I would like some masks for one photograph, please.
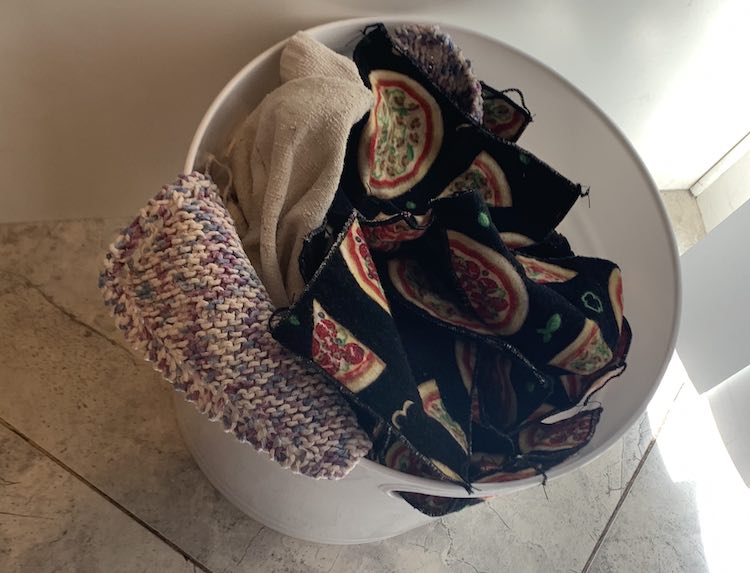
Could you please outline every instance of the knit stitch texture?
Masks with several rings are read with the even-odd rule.
[[[295,472],[316,478],[335,479],[343,477],[372,446],[344,397],[318,371],[274,341],[267,326],[274,309],[266,291],[245,254],[232,221],[211,180],[196,171],[161,189],[109,249],[99,285],[120,329],[170,383],[211,420],[221,420],[225,430]]]
[[[426,76],[448,96],[452,99],[459,109],[480,124],[483,116],[482,85],[472,70],[471,63],[464,55],[462,51],[447,34],[441,31],[437,25],[403,25],[391,30],[391,37],[395,45],[401,49],[410,59],[416,63]]]

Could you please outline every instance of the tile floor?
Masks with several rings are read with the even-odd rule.
[[[704,405],[695,395],[678,360],[674,360],[647,414],[616,445],[587,467],[547,485],[466,510],[392,540],[364,546],[322,546],[285,537],[246,517],[224,500],[202,476],[180,438],[170,405],[170,390],[152,369],[129,351],[102,307],[96,285],[99,261],[113,233],[124,221],[90,220],[0,226],[0,330],[5,333],[0,359],[0,572],[208,571],[213,573],[266,572],[486,572],[735,571],[725,549],[740,534],[728,528],[715,504],[725,504],[734,525],[743,524],[750,500],[733,505],[730,498],[712,499],[717,489],[740,491],[729,467],[722,481],[689,462],[676,477],[668,458],[685,446],[682,432]],[[684,251],[705,233],[694,199],[686,192],[672,192],[665,198]]]

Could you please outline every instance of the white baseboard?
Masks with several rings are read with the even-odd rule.
[[[690,187],[692,194],[697,197],[740,159],[750,152],[750,132],[731,149]]]

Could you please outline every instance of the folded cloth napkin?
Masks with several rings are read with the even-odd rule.
[[[296,353],[311,359],[345,391],[356,408],[372,416],[367,428],[374,443],[371,457],[399,470],[464,484],[506,481],[543,473],[589,443],[603,410],[590,402],[591,395],[624,370],[632,332],[623,316],[622,275],[616,264],[606,260],[575,256],[566,240],[554,230],[581,194],[581,188],[529,153],[470,118],[413,58],[401,50],[384,27],[374,26],[356,48],[353,56],[376,101],[370,114],[352,131],[341,183],[324,226],[308,237],[302,252],[301,271],[308,284],[293,306],[276,314],[271,326],[274,337]],[[465,506],[467,502],[404,494],[404,498],[423,512],[438,516]]]
[[[245,249],[275,305],[288,305],[304,287],[298,264],[303,238],[322,223],[335,194],[343,166],[346,144],[351,128],[372,106],[372,93],[364,86],[352,61],[332,51],[302,31],[288,41],[281,55],[281,85],[265,97],[240,128],[231,144],[228,163],[233,183],[223,195]]]
[[[100,282],[106,302],[129,341],[140,348],[165,378],[203,413],[222,422],[225,430],[293,471],[315,478],[335,479],[343,477],[372,446],[342,394],[317,371],[279,345],[271,336],[267,325],[274,309],[266,292],[242,248],[233,223],[210,179],[199,173],[193,173],[162,189],[115,241],[107,255]]]

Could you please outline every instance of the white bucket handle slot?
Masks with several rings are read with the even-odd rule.
[[[439,497],[462,498],[477,498],[490,497],[494,496],[498,492],[489,492],[475,486],[473,492],[468,492],[462,487],[458,485],[443,483],[433,486],[418,485],[406,483],[398,484],[383,484],[378,487],[381,491],[390,497],[400,497],[399,493],[414,493]]]

